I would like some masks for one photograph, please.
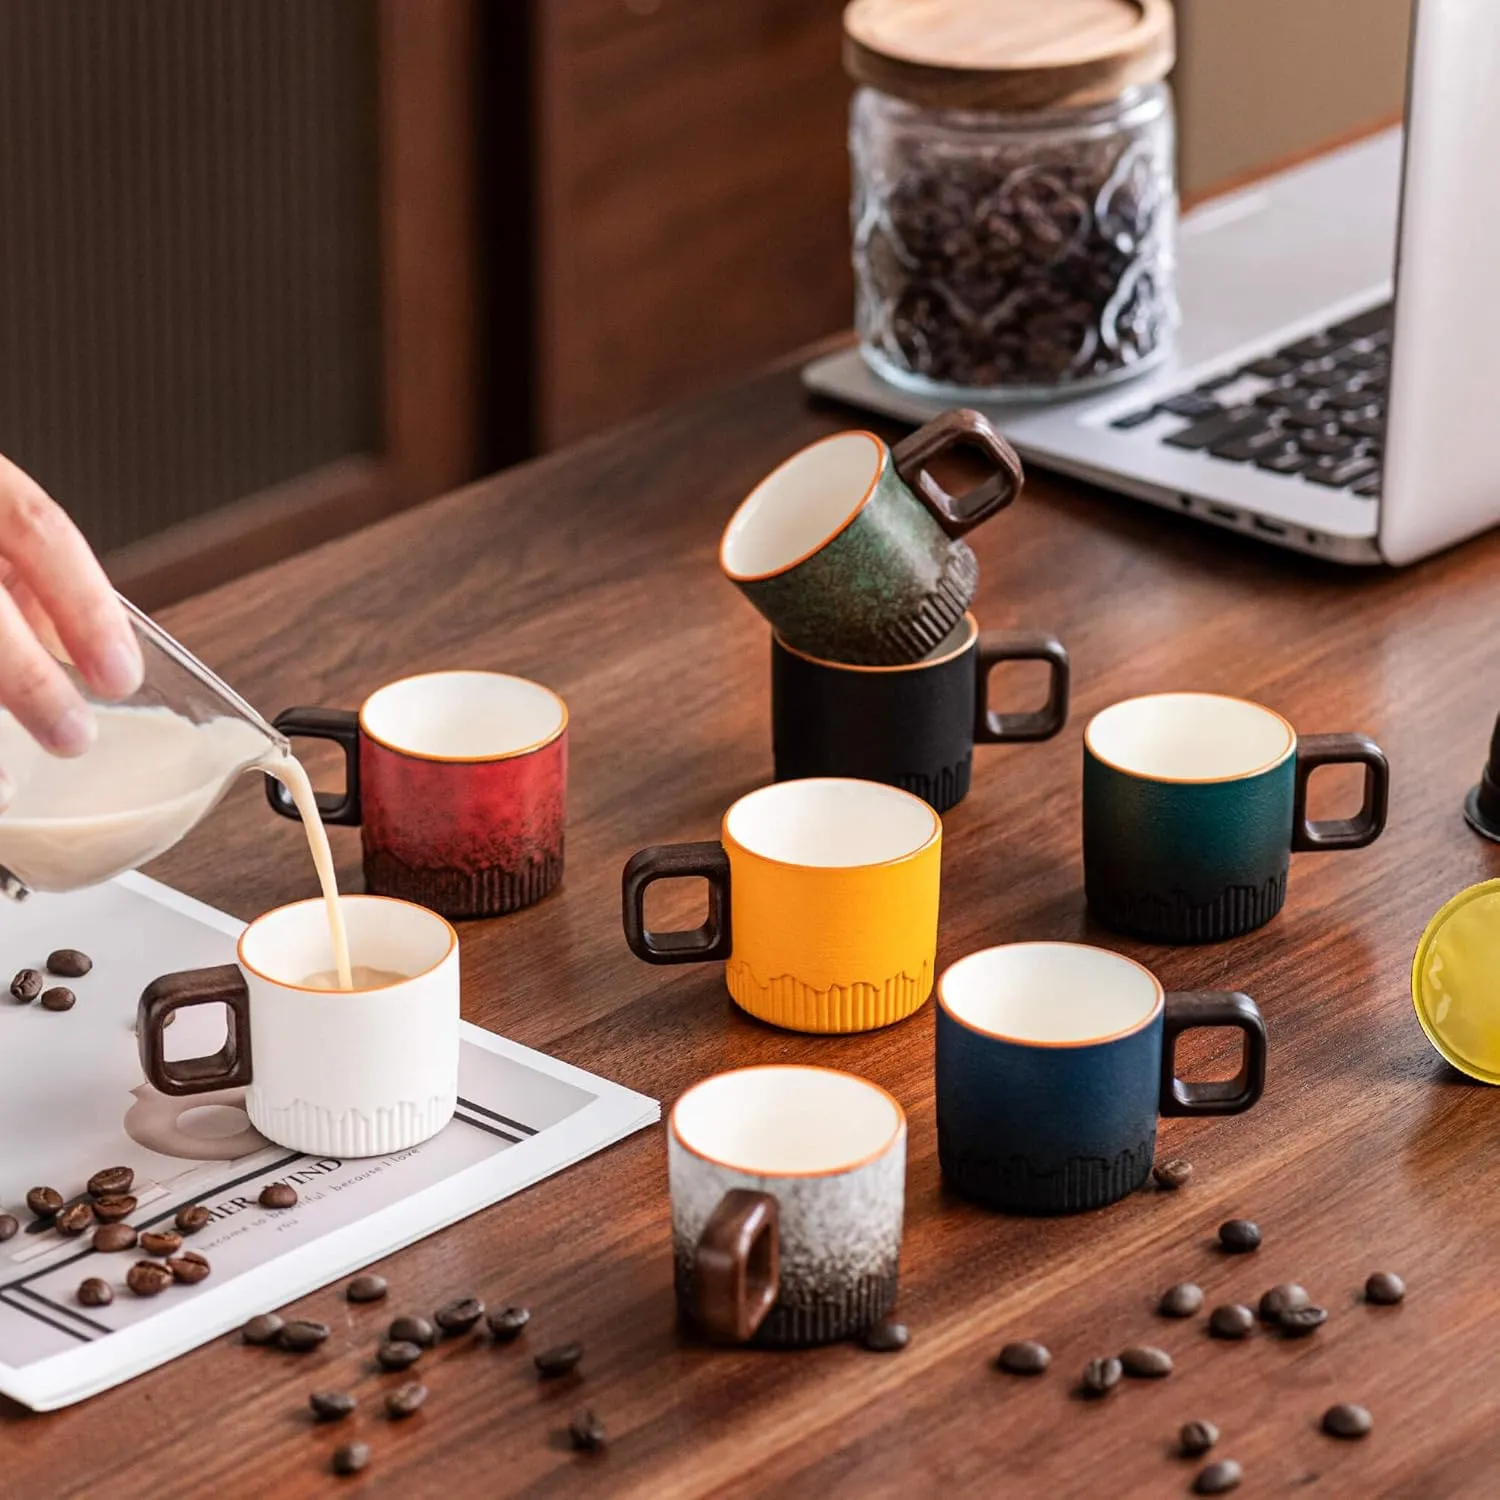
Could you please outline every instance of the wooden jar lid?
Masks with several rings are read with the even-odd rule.
[[[853,0],[844,11],[844,61],[847,72],[860,83],[927,107],[1014,111],[1085,106],[1117,98],[1128,89],[1160,81],[1176,58],[1172,0]]]

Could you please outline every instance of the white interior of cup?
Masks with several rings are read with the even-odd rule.
[[[502,758],[540,747],[560,733],[566,722],[566,709],[561,698],[544,686],[519,677],[480,671],[447,671],[406,678],[379,689],[364,703],[359,716],[364,732],[378,742],[403,753],[426,759],[471,761]]]
[[[910,856],[925,847],[941,830],[940,818],[922,799],[893,787],[855,779],[812,778],[779,783],[748,794],[731,807],[724,820],[728,835],[748,851],[781,863],[812,867],[852,867],[882,864]]]
[[[1084,945],[1055,942],[1010,944],[982,950],[956,962],[940,977],[938,990],[941,1005],[954,1017],[974,1030],[1019,1043],[1066,1046],[1097,1042],[1142,1029],[1164,1004],[1162,986],[1146,968],[1116,952]]]
[[[339,897],[346,925],[352,965],[414,978],[438,968],[458,943],[453,927],[442,917],[415,904],[384,897],[356,894]],[[240,937],[239,956],[242,966],[262,978],[292,988],[303,988],[307,977],[326,973],[335,966],[325,903],[319,898],[275,909],[251,923]],[[334,998],[339,993],[314,990],[309,992]]]
[[[1129,699],[1102,711],[1091,720],[1085,732],[1086,744],[1099,759],[1121,771],[1147,778],[1174,781],[1208,781],[1231,780],[1268,770],[1291,753],[1295,746],[1295,734],[1290,724],[1275,711],[1242,699],[1206,693],[1165,693]]]
[[[732,579],[749,580],[783,571],[806,557],[841,530],[866,501],[881,473],[885,446],[872,434],[862,431],[840,433],[804,448],[768,475],[737,508],[724,533],[720,551],[721,566]]]
[[[671,1128],[680,1144],[698,1156],[745,1173],[764,1176],[830,1174],[849,1170],[886,1152],[906,1123],[901,1108],[885,1090],[855,1075],[816,1067],[765,1066],[736,1070],[706,1079],[685,1092],[672,1111]]]

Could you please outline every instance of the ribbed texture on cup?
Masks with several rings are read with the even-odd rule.
[[[877,1029],[908,1017],[924,1003],[933,988],[932,966],[925,961],[918,976],[901,972],[878,984],[861,982],[818,989],[791,975],[779,976],[762,985],[746,964],[732,959],[726,963],[726,982],[732,997],[745,1011],[771,1024],[788,1029],[816,1033],[847,1033]]]
[[[919,611],[907,617],[884,622],[877,634],[878,647],[865,664],[899,664],[916,661],[931,652],[943,641],[969,608],[977,588],[979,571],[976,557],[966,543],[956,540],[951,543],[942,574],[935,589],[925,597]]]
[[[1120,1200],[1141,1186],[1149,1175],[1154,1155],[1155,1132],[1136,1146],[1122,1151],[1112,1158],[1074,1157],[1060,1166],[1041,1168],[1027,1158],[1013,1155],[1002,1160],[966,1155],[945,1148],[939,1135],[940,1166],[946,1180],[961,1193],[988,1207],[1025,1214],[1066,1214],[1099,1208]]]
[[[433,1136],[451,1120],[456,1106],[456,1095],[434,1096],[424,1102],[404,1101],[392,1107],[366,1111],[350,1110],[337,1113],[301,1100],[270,1107],[258,1100],[253,1086],[246,1097],[246,1111],[254,1127],[276,1144],[308,1154],[341,1157],[357,1157],[383,1155],[406,1149]],[[337,1059],[330,1059],[330,1066],[337,1067]]]
[[[895,1304],[898,1285],[898,1275],[894,1270],[887,1274],[864,1276],[835,1291],[823,1291],[805,1305],[793,1305],[779,1301],[768,1314],[753,1339],[754,1344],[787,1347],[814,1345],[846,1339],[884,1318]]]
[[[930,774],[906,774],[895,776],[893,784],[920,797],[941,814],[961,802],[970,790],[973,758],[971,752],[957,763]]]
[[[1099,919],[1115,929],[1144,939],[1176,943],[1207,943],[1246,934],[1270,921],[1284,905],[1288,877],[1285,871],[1260,886],[1234,886],[1225,889],[1209,902],[1193,901],[1184,892],[1168,897],[1135,894],[1122,889],[1089,884],[1086,890],[1087,901]]]
[[[552,892],[561,881],[564,865],[561,852],[513,869],[493,867],[473,872],[446,868],[416,869],[389,855],[372,851],[364,859],[366,889],[373,893],[411,901],[451,919],[501,915],[530,906]]]

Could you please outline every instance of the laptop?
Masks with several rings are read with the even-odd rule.
[[[1500,147],[1500,5],[1466,0],[1417,0],[1414,9],[1405,130],[1390,130],[1210,202],[1182,219],[1178,242],[1178,280],[1183,319],[1170,357],[1145,374],[1078,399],[981,407],[1028,461],[1268,542],[1350,564],[1408,564],[1500,522],[1500,201],[1489,174]],[[869,370],[855,349],[820,358],[803,371],[807,388],[863,409],[919,424],[948,404],[895,388]]]

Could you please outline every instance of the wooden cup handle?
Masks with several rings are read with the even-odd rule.
[[[1159,1108],[1163,1116],[1233,1115],[1250,1109],[1263,1094],[1267,1060],[1267,1043],[1263,1018],[1253,1000],[1241,992],[1201,991],[1167,994],[1165,1001],[1162,1065]],[[1176,1076],[1175,1056],[1177,1037],[1196,1028],[1234,1028],[1243,1034],[1243,1059],[1238,1075],[1231,1080],[1195,1083],[1184,1082]]]
[[[702,1232],[695,1251],[696,1288],[694,1318],[709,1338],[719,1342],[744,1343],[751,1339],[777,1299],[779,1288],[779,1208],[775,1198],[766,1193],[734,1188],[724,1195]]]
[[[974,737],[976,744],[1037,741],[1049,739],[1059,733],[1067,721],[1070,690],[1070,666],[1068,654],[1060,641],[1045,632],[994,632],[981,634],[976,651],[977,692]],[[992,669],[1000,662],[1014,660],[1040,660],[1049,665],[1049,690],[1046,704],[1038,711],[1004,714],[989,709],[989,685]]]
[[[1010,504],[1021,491],[1025,476],[1019,455],[983,415],[967,408],[947,411],[891,447],[892,459],[900,478],[915,492],[950,538],[962,536]],[[961,497],[953,497],[928,473],[927,464],[958,444],[977,446],[993,462],[996,472]]]
[[[622,922],[627,943],[638,958],[654,964],[667,965],[725,959],[731,954],[730,905],[730,865],[726,852],[718,841],[647,847],[632,857],[624,869],[622,884]],[[661,879],[696,877],[706,878],[709,890],[708,915],[700,928],[675,932],[653,932],[646,927],[644,910],[645,894],[650,885]]]
[[[278,714],[273,726],[288,738],[323,739],[338,743],[344,752],[346,780],[343,793],[316,793],[316,800],[322,823],[331,826],[356,826],[361,822],[359,716],[353,711],[303,707],[295,707]],[[300,821],[300,815],[285,786],[271,775],[266,776],[267,798],[273,810],[291,820]]]
[[[188,1096],[250,1085],[253,1076],[250,1023],[250,997],[244,976],[234,964],[169,974],[152,982],[142,994],[138,1005],[137,1030],[139,1056],[147,1079],[160,1093],[172,1096]],[[172,1014],[179,1009],[208,1004],[223,1004],[227,1010],[227,1038],[221,1050],[209,1056],[168,1062],[165,1056],[164,1030]]]
[[[1297,754],[1292,851],[1360,849],[1372,843],[1385,828],[1389,796],[1389,767],[1384,753],[1374,741],[1360,733],[1299,736]],[[1307,791],[1312,773],[1319,767],[1336,764],[1361,764],[1365,771],[1362,808],[1354,818],[1311,821],[1307,815]]]

